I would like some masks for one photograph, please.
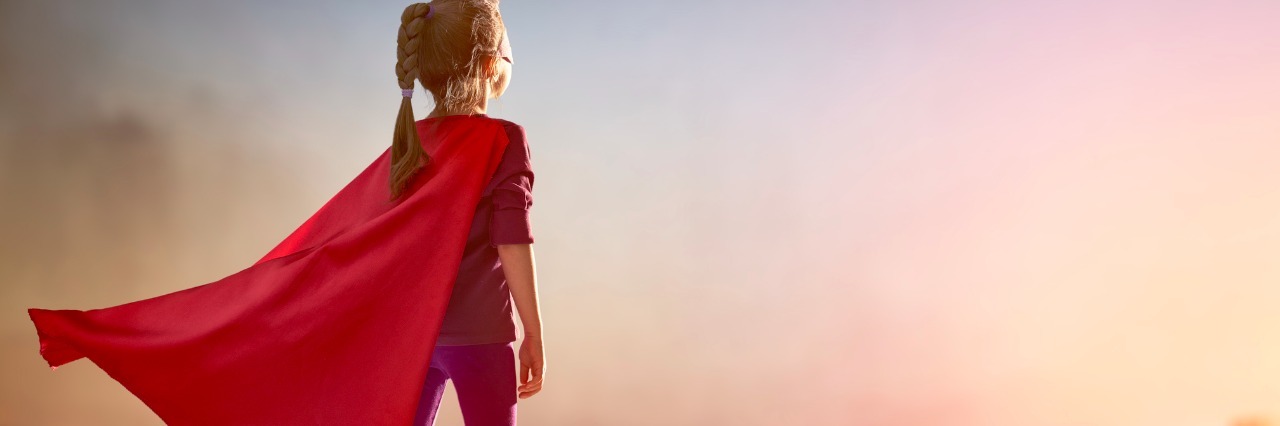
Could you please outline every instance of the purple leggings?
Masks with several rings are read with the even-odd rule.
[[[514,342],[435,347],[414,420],[414,426],[433,426],[447,380],[453,380],[465,426],[516,426],[517,382],[515,360]]]

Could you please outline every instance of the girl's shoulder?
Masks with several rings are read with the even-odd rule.
[[[494,117],[488,117],[493,121],[503,126],[507,135],[509,141],[509,145],[515,145],[520,146],[527,151],[527,141],[525,137],[525,131],[522,125],[506,119]]]
[[[493,121],[498,123],[505,127],[508,131],[517,130],[523,133],[523,127],[515,122],[503,118],[493,117],[489,116],[488,118]]]

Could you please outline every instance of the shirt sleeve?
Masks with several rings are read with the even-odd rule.
[[[496,184],[492,191],[492,216],[490,222],[490,241],[492,246],[504,244],[530,244],[534,242],[530,220],[530,209],[533,203],[532,192],[534,177],[531,165],[531,157],[522,126],[510,123],[505,126],[509,140],[499,172],[495,177]]]

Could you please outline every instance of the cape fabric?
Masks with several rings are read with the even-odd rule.
[[[52,369],[85,356],[144,402],[168,425],[407,425],[412,422],[433,349],[455,281],[475,208],[508,143],[501,121],[481,115],[431,118],[416,122],[424,148],[431,158],[398,201],[388,201],[389,148],[284,240],[252,266],[214,282],[118,306],[84,311],[28,309],[39,339],[40,353]]]

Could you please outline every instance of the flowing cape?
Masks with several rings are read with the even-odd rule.
[[[276,247],[251,266],[218,281],[113,307],[83,311],[28,309],[39,339],[40,353],[52,369],[83,357],[89,359],[141,400],[169,425],[407,425],[412,422],[431,356],[458,271],[473,216],[483,190],[497,168],[508,141],[501,122],[484,116],[448,116],[417,121],[422,144],[431,159],[397,201],[389,201],[390,147]]]

